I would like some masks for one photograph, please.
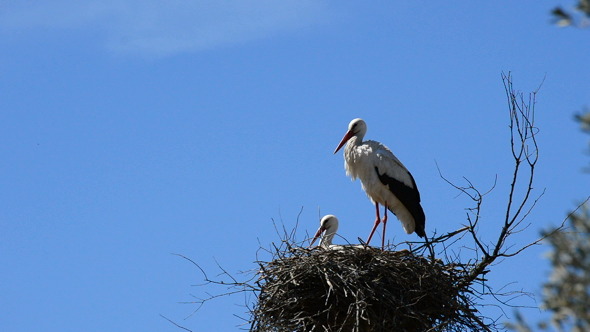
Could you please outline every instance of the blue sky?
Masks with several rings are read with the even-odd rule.
[[[359,185],[345,177],[342,154],[332,154],[352,118],[363,117],[368,125],[367,137],[385,142],[413,173],[420,189],[427,218],[427,233],[453,231],[465,223],[465,208],[470,204],[439,177],[435,162],[449,179],[459,182],[464,175],[480,188],[489,188],[497,174],[499,183],[484,207],[481,234],[489,241],[495,237],[505,203],[511,170],[506,102],[500,74],[511,70],[516,88],[528,93],[544,82],[537,99],[540,157],[535,189],[547,191],[530,217],[531,226],[513,239],[516,246],[537,238],[540,229],[559,223],[568,211],[589,194],[589,176],[580,172],[588,162],[586,137],[572,119],[590,101],[589,30],[560,29],[550,24],[551,6],[572,4],[549,1],[476,2],[470,1],[439,2],[265,1],[54,1],[48,3],[7,1],[0,8],[0,240],[0,329],[4,331],[178,331],[158,315],[162,314],[195,331],[236,331],[244,310],[241,295],[210,302],[189,318],[195,306],[178,303],[217,289],[190,286],[202,282],[198,269],[171,253],[181,253],[200,263],[205,270],[215,272],[215,260],[232,272],[254,269],[258,247],[278,240],[271,219],[294,226],[300,209],[299,239],[317,229],[320,214],[336,214],[340,220],[340,235],[351,241],[368,236],[375,212]],[[541,245],[494,266],[488,277],[494,287],[509,285],[538,295],[549,270]],[[397,242],[417,239],[415,235],[406,235],[396,220],[388,228],[388,239]],[[493,307],[484,307],[484,314],[505,321],[503,314]],[[532,321],[543,315],[538,309],[526,309],[525,316]],[[520,297],[514,304],[534,306],[536,300]]]

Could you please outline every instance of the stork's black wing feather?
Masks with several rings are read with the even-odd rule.
[[[384,185],[388,186],[389,190],[393,193],[408,210],[415,220],[415,232],[420,237],[425,237],[425,215],[420,203],[420,195],[413,177],[409,171],[408,174],[411,179],[413,188],[398,180],[387,175],[386,173],[382,174],[379,171],[378,167],[374,167],[379,179]]]

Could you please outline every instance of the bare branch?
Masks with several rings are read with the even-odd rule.
[[[466,195],[472,202],[472,206],[466,209],[467,225],[459,230],[433,239],[432,244],[440,244],[445,242],[451,242],[454,236],[468,232],[473,244],[462,248],[473,252],[475,258],[465,263],[465,277],[462,281],[464,286],[478,284],[485,288],[485,276],[489,271],[490,266],[500,258],[512,257],[543,240],[542,238],[535,241],[516,248],[512,245],[507,244],[508,238],[528,227],[530,223],[523,227],[523,223],[529,216],[543,194],[544,190],[533,199],[534,193],[533,185],[535,174],[535,169],[539,156],[539,152],[536,135],[539,131],[535,124],[535,110],[536,96],[541,86],[525,97],[523,93],[514,90],[511,73],[501,74],[504,86],[508,105],[510,140],[510,149],[513,162],[513,169],[509,184],[509,189],[503,222],[498,234],[494,241],[488,242],[478,234],[478,226],[485,198],[496,186],[498,178],[496,174],[493,187],[484,193],[480,192],[470,180],[464,177],[465,185],[457,185],[443,176],[437,163],[437,168],[442,179],[462,194]],[[488,294],[495,296],[500,295],[489,290]],[[444,244],[445,252],[450,247]],[[480,292],[474,289],[474,293]]]
[[[193,331],[176,323],[170,319],[166,317],[161,314],[160,313],[160,317],[164,318],[165,319],[169,322],[177,327],[186,331],[192,332]]]

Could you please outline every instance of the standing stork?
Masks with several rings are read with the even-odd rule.
[[[363,141],[367,128],[366,123],[358,117],[349,123],[348,130],[335,150],[334,155],[346,144],[344,151],[345,167],[346,173],[353,179],[360,178],[363,190],[375,205],[376,211],[376,220],[367,241],[368,245],[379,223],[383,222],[383,230],[382,247],[384,247],[387,216],[387,210],[395,214],[402,224],[407,234],[415,232],[420,237],[425,237],[425,215],[420,203],[420,196],[414,179],[411,174],[406,168],[384,144],[373,140]],[[384,205],[384,218],[380,219],[379,204]]]

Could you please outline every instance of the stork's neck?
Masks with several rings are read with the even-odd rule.
[[[358,135],[356,135],[352,136],[348,141],[346,147],[346,149],[350,149],[357,146],[361,145],[363,137]]]
[[[332,240],[335,235],[336,231],[332,229],[327,229],[324,235],[321,240],[320,245],[321,246],[326,248],[332,245]]]
[[[355,135],[349,139],[346,145],[344,151],[344,156],[346,161],[347,159],[347,162],[351,162],[356,154],[357,149],[361,144],[362,146],[362,138],[357,135]]]

